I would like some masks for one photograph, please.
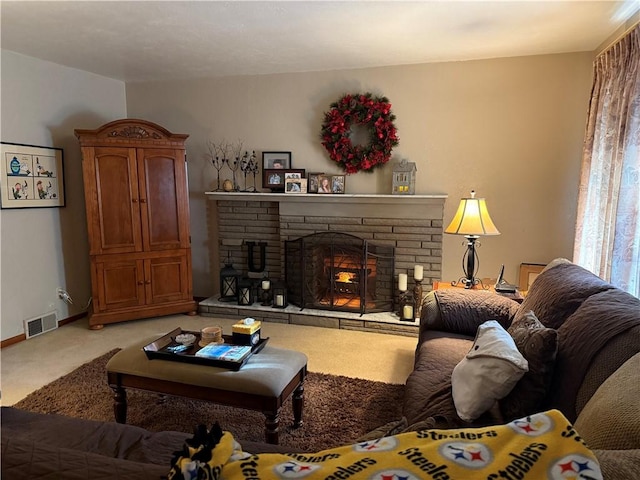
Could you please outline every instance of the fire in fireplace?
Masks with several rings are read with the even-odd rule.
[[[393,310],[394,247],[373,244],[364,239],[348,234],[337,232],[324,232],[309,235],[285,242],[285,278],[290,302],[303,308],[312,308],[367,313]]]

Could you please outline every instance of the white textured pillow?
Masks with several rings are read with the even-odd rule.
[[[528,362],[519,352],[510,334],[495,319],[482,323],[478,328],[474,342],[470,350],[467,354],[454,369],[452,375],[452,388],[453,400],[459,417],[466,421],[473,421],[491,408],[495,402],[508,394],[528,369]]]

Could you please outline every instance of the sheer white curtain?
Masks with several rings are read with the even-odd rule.
[[[635,295],[640,297],[640,25],[636,25],[626,36],[596,58],[594,65],[594,80],[586,130],[579,192],[577,221],[573,260],[613,284]]]

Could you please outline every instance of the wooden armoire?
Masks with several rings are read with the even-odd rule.
[[[93,298],[89,321],[90,328],[98,329],[109,323],[179,313],[195,313],[197,307],[193,297],[185,143],[188,135],[172,133],[160,126],[144,120],[124,119],[108,123],[95,130],[74,130],[81,146]]]

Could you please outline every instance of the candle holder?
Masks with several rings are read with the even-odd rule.
[[[415,283],[413,294],[413,300],[415,312],[414,311],[415,318],[420,318],[421,314],[423,294],[422,279],[415,279],[414,277]]]
[[[267,276],[262,278],[260,285],[260,296],[262,301],[261,304],[263,306],[271,306],[271,282]]]

